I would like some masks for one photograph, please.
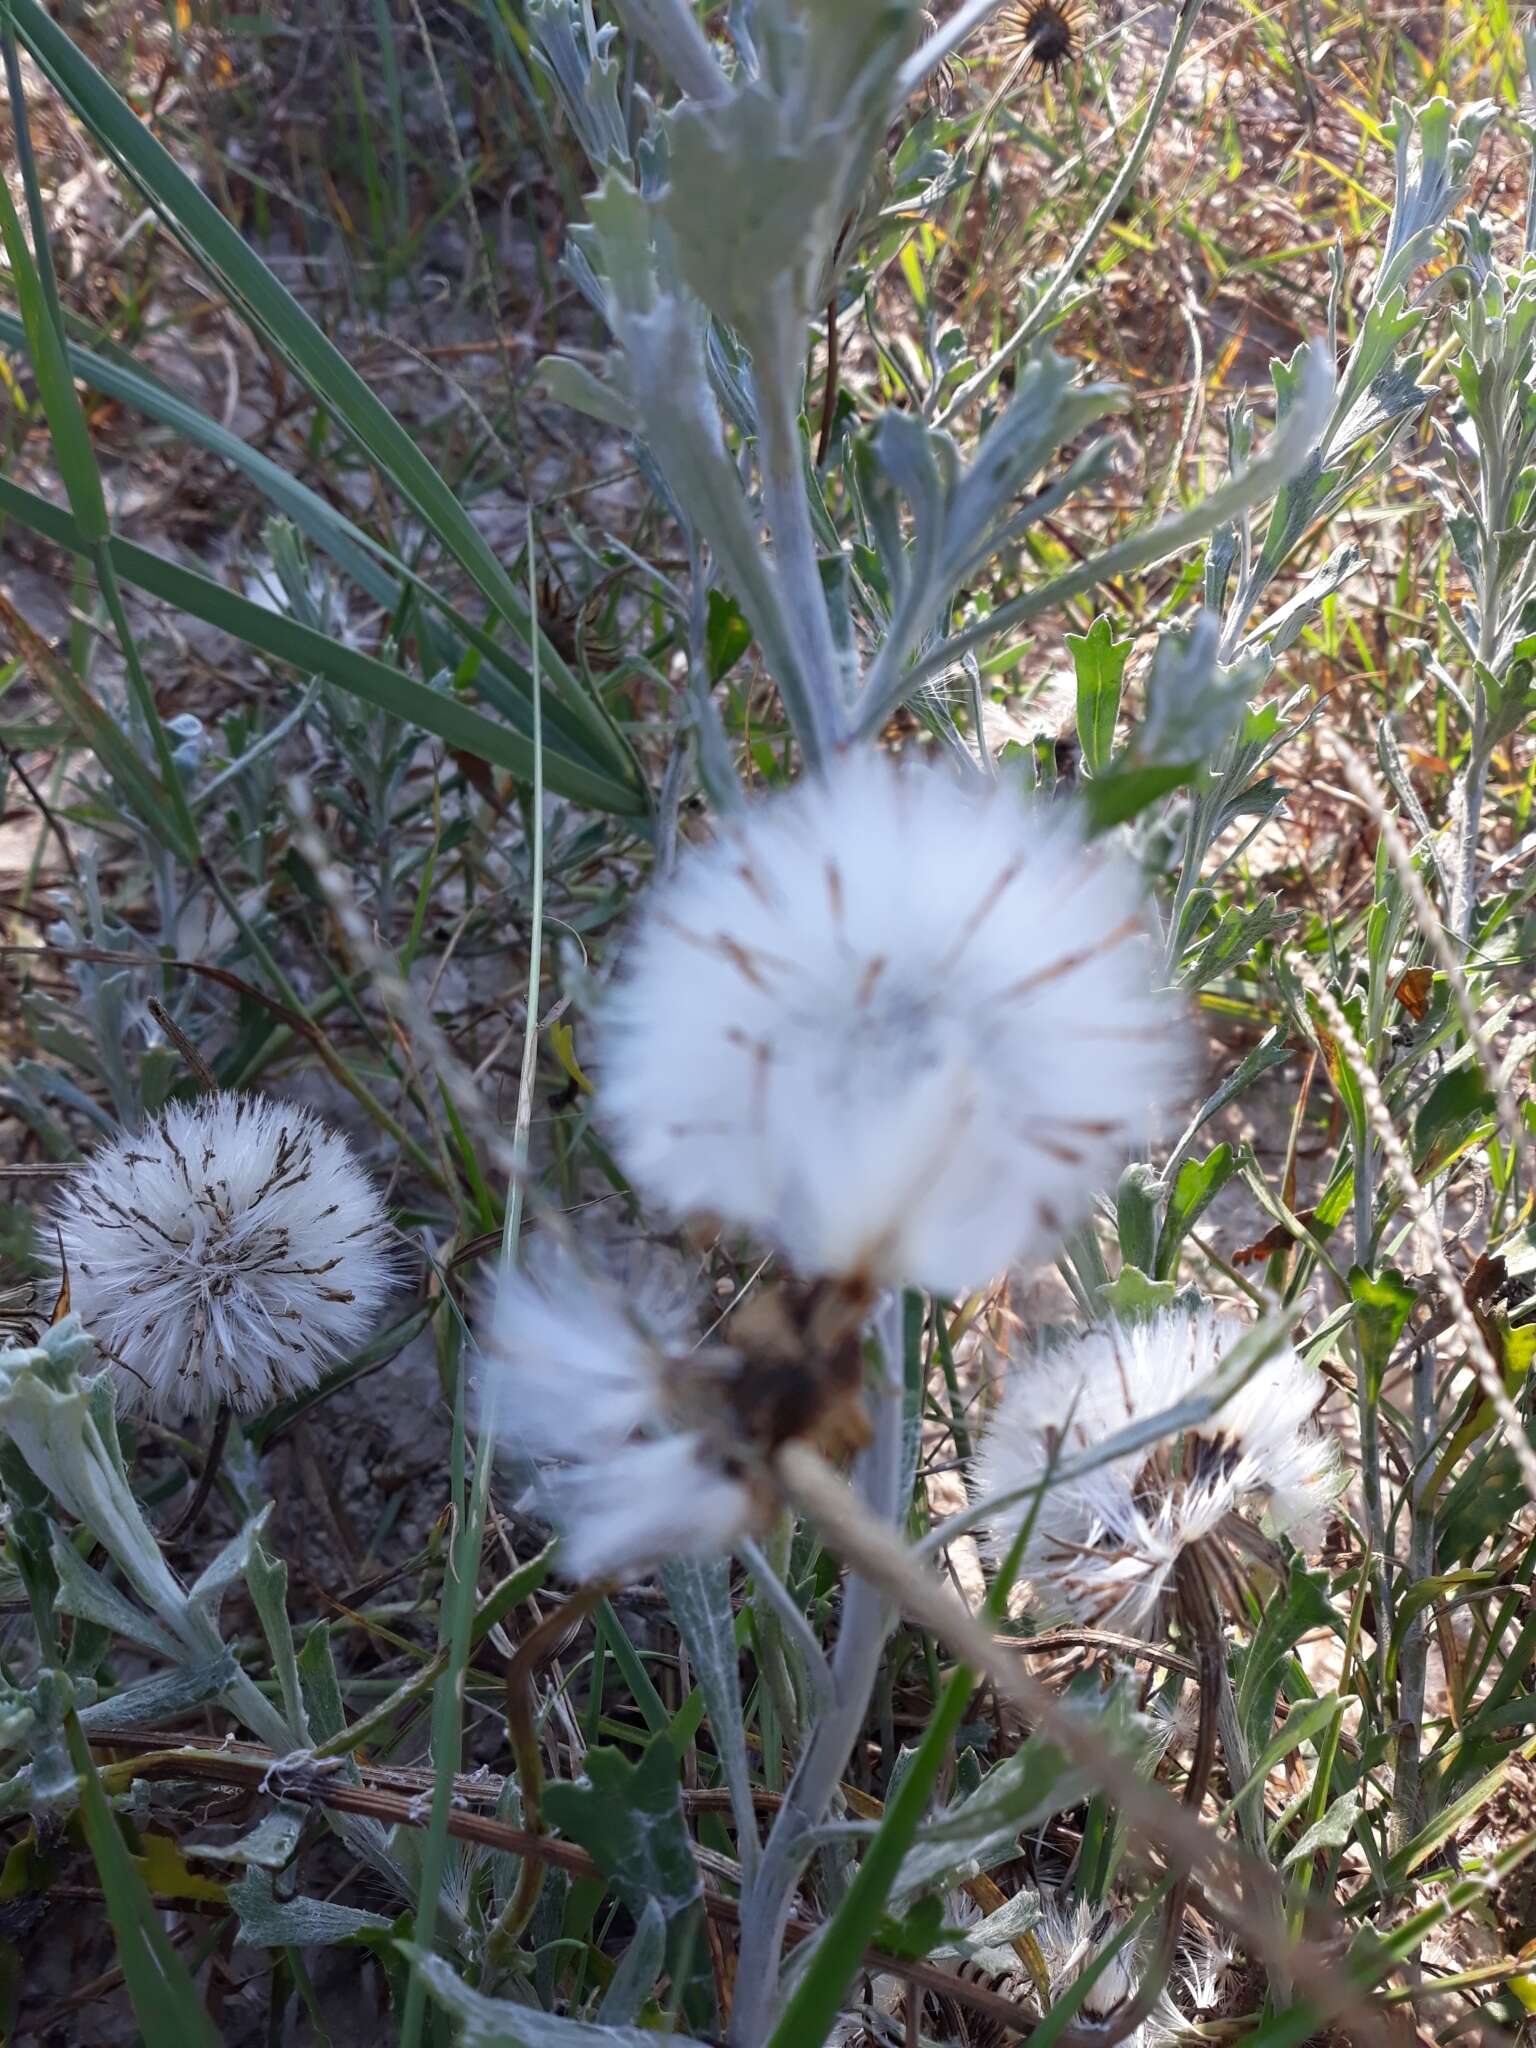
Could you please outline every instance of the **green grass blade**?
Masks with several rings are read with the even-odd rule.
[[[639,782],[639,768],[606,714],[539,629],[510,576],[453,492],[408,432],[243,239],[36,0],[0,0],[27,49],[96,141],[135,183],[196,261],[217,279],[252,325],[289,362],[315,397],[329,407],[471,577],[492,608],[529,646],[538,635],[544,684],[580,719],[615,780]]]
[[[0,645],[10,641],[36,683],[55,699],[83,741],[96,755],[112,779],[117,794],[153,839],[169,839],[182,858],[195,862],[198,842],[181,843],[175,835],[175,812],[166,790],[115,721],[64,660],[60,660],[0,591]],[[0,493],[11,488],[0,479]],[[57,515],[67,521],[70,515],[61,511]]]
[[[394,616],[408,587],[447,623],[446,633],[418,607],[416,628],[429,642],[431,663],[457,672],[467,646],[480,655],[482,666],[473,683],[477,694],[526,732],[531,732],[529,671],[414,571],[331,504],[240,437],[175,393],[121,352],[95,349],[73,340],[67,345],[71,370],[82,382],[159,422],[238,469],[384,611]],[[557,698],[545,702],[545,721],[554,731],[553,749],[585,764],[602,781],[613,782],[610,760],[589,745],[586,726]],[[0,345],[27,349],[26,330],[17,316],[0,309]],[[616,807],[629,814],[645,807],[628,801]]]
[[[527,780],[534,772],[532,741],[510,726],[492,720],[454,696],[431,690],[390,665],[227,590],[224,586],[117,536],[108,544],[112,561],[125,582],[306,673],[318,673],[338,687],[459,748]],[[623,815],[639,815],[645,799],[626,783],[605,779],[569,756],[546,748],[546,780],[558,793],[590,807]],[[90,553],[70,514],[5,479],[0,479],[0,511],[61,546],[83,556]]]
[[[79,1776],[81,1822],[100,1880],[129,1996],[147,2044],[177,2044],[177,2048],[218,2048],[219,2036],[182,1961],[166,1936],[156,1909],[119,1833],[74,1711],[65,1719],[65,1735],[72,1763]]]
[[[105,538],[109,528],[105,499],[82,407],[47,310],[41,278],[8,189],[0,179],[0,231],[25,334],[26,345],[64,489],[83,537],[92,542]]]

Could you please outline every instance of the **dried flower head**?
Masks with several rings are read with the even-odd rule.
[[[1178,1008],[1155,992],[1135,874],[1104,846],[1084,846],[1069,815],[1029,806],[1011,787],[961,784],[941,767],[902,770],[879,754],[862,754],[749,808],[650,897],[601,1025],[599,1100],[634,1183],[675,1215],[709,1214],[775,1242],[799,1272],[960,1292],[984,1283],[1009,1261],[1043,1255],[1071,1228],[1176,1088],[1184,1067]]]
[[[1150,1634],[1166,1618],[1181,1554],[1198,1547],[1216,1592],[1236,1608],[1241,1580],[1237,1559],[1276,1563],[1275,1534],[1307,1541],[1341,1488],[1342,1474],[1333,1440],[1312,1423],[1325,1388],[1321,1376],[1287,1347],[1267,1362],[1195,1429],[1051,1485],[1040,1499],[1021,1567],[1042,1609],[1111,1630]],[[1233,1317],[1171,1311],[1137,1323],[1105,1325],[1015,1371],[977,1458],[976,1497],[1001,1502],[988,1527],[992,1555],[1005,1557],[1033,1507],[1033,1496],[1015,1497],[1125,1429],[1180,1402],[1213,1373],[1245,1327]]]
[[[1076,8],[1067,0],[1031,0],[1031,4],[1019,11],[1014,18],[1016,42],[1028,52],[1028,62],[1042,74],[1058,74],[1077,54],[1078,22]]]
[[[66,1186],[52,1217],[72,1306],[118,1375],[124,1405],[166,1414],[210,1411],[224,1402],[247,1414],[316,1385],[328,1363],[354,1349],[369,1332],[393,1279],[384,1210],[376,1189],[347,1142],[307,1110],[267,1099],[223,1093],[172,1106],[138,1132],[104,1146]]]
[[[865,1302],[830,1283],[762,1289],[731,1314],[725,1344],[699,1345],[693,1319],[681,1312],[676,1286],[620,1289],[611,1275],[594,1273],[561,1242],[537,1239],[524,1268],[502,1278],[487,1345],[481,1420],[505,1445],[543,1466],[546,1501],[565,1538],[564,1566],[578,1580],[629,1574],[676,1556],[722,1554],[766,1517],[777,1499],[769,1468],[774,1450],[793,1438],[811,1439],[834,1454],[859,1447],[865,1439],[860,1331]]]
[[[504,1276],[498,1289],[481,1384],[482,1420],[506,1446],[542,1466],[545,1498],[564,1539],[562,1566],[577,1581],[631,1574],[672,1557],[723,1553],[756,1521],[757,1505],[745,1466],[688,1417],[690,1388],[702,1385],[718,1356],[687,1352],[685,1327],[670,1311],[658,1321],[553,1239],[532,1245],[527,1265]]]

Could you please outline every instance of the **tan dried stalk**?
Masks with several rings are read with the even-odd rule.
[[[964,1664],[987,1678],[998,1693],[1093,1777],[1097,1788],[1113,1800],[1122,1816],[1159,1844],[1182,1876],[1202,1874],[1208,1902],[1244,1935],[1278,1982],[1306,1981],[1308,2004],[1323,2018],[1352,2014],[1356,2039],[1382,2041],[1386,2037],[1361,1988],[1347,1979],[1317,1943],[1292,1941],[1285,1928],[1280,1889],[1274,1872],[1222,1838],[1096,1734],[1087,1717],[1069,1709],[1025,1669],[1018,1647],[1010,1655],[946,1583],[924,1569],[896,1534],[870,1514],[847,1484],[806,1443],[790,1442],[777,1451],[774,1465],[785,1490],[847,1565],[878,1587],[901,1612],[931,1632]]]
[[[514,1146],[508,1142],[469,1070],[461,1062],[416,990],[401,976],[392,954],[378,941],[358,905],[349,876],[338,863],[319,828],[309,783],[297,775],[287,783],[286,794],[293,818],[295,844],[309,864],[354,958],[371,974],[375,992],[408,1033],[411,1042],[425,1048],[433,1074],[466,1126],[473,1131],[510,1184],[523,1180],[526,1170]]]

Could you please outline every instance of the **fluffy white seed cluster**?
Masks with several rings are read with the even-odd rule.
[[[1209,1544],[1212,1562],[1272,1553],[1270,1538],[1283,1533],[1304,1544],[1314,1536],[1343,1483],[1335,1444],[1312,1420],[1325,1389],[1321,1376],[1287,1348],[1269,1360],[1214,1412],[1182,1437],[1116,1457],[1077,1478],[1053,1481],[1038,1502],[1029,1490],[1132,1425],[1176,1405],[1212,1375],[1245,1328],[1238,1319],[1207,1312],[1169,1312],[1137,1323],[1105,1325],[1015,1370],[976,1460],[975,1497],[1001,1502],[989,1525],[990,1549],[998,1561],[1007,1555],[1030,1513],[1035,1515],[1021,1566],[1042,1611],[1107,1629],[1145,1635],[1159,1628],[1165,1616],[1180,1555],[1192,1545]],[[1229,1565],[1216,1576],[1230,1582]]]
[[[1135,872],[1108,849],[1084,845],[1073,822],[1000,785],[962,787],[944,767],[904,768],[868,752],[748,808],[647,900],[602,1022],[598,1044],[599,1097],[621,1161],[639,1189],[675,1216],[708,1214],[773,1242],[803,1276],[834,1275],[959,1293],[984,1283],[1010,1261],[1045,1256],[1081,1216],[1180,1086],[1186,1064],[1179,1008],[1158,992]]]
[[[51,1220],[74,1308],[117,1373],[123,1405],[165,1415],[209,1412],[223,1403],[250,1414],[316,1385],[328,1366],[367,1337],[393,1280],[385,1213],[375,1186],[346,1141],[307,1110],[269,1099],[222,1093],[169,1107],[160,1118],[102,1148],[66,1186]]]
[[[507,1448],[540,1464],[544,1500],[562,1535],[561,1567],[577,1582],[633,1575],[670,1558],[727,1552],[755,1518],[751,1487],[701,1431],[686,1425],[676,1399],[677,1379],[688,1371],[686,1334],[677,1321],[675,1289],[666,1304],[625,1298],[606,1278],[593,1273],[563,1246],[550,1241],[534,1244],[525,1266],[506,1276],[499,1285],[481,1381],[481,1419]]]

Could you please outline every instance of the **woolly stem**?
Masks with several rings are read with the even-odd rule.
[[[755,2048],[768,2034],[776,2001],[780,1954],[800,1875],[812,1848],[812,1836],[828,1814],[851,1751],[864,1723],[892,1617],[885,1591],[867,1575],[851,1574],[846,1581],[842,1621],[832,1664],[832,1704],[819,1715],[768,1838],[757,1875],[743,1903],[743,1929],[729,2037],[732,2048]],[[874,1397],[874,1436],[857,1474],[868,1520],[886,1532],[898,1524],[903,1506],[903,1407],[900,1302],[880,1320],[884,1373]]]
[[[803,1442],[790,1442],[775,1455],[776,1470],[788,1494],[815,1520],[826,1541],[861,1574],[877,1581],[888,1600],[938,1638],[958,1659],[989,1678],[998,1694],[1092,1775],[1128,1822],[1144,1830],[1187,1870],[1204,1873],[1205,1896],[1212,1909],[1241,1932],[1272,1973],[1283,1976],[1305,1967],[1308,2009],[1317,2021],[1349,2011],[1361,2038],[1379,2038],[1365,2010],[1363,1987],[1315,1944],[1287,1941],[1274,1872],[1209,1829],[1190,1808],[1141,1776],[1134,1763],[1101,1736],[1089,1717],[1062,1703],[1022,1665],[1016,1650],[1000,1649],[983,1623],[945,1586],[923,1569],[887,1523],[877,1522],[815,1452]]]

